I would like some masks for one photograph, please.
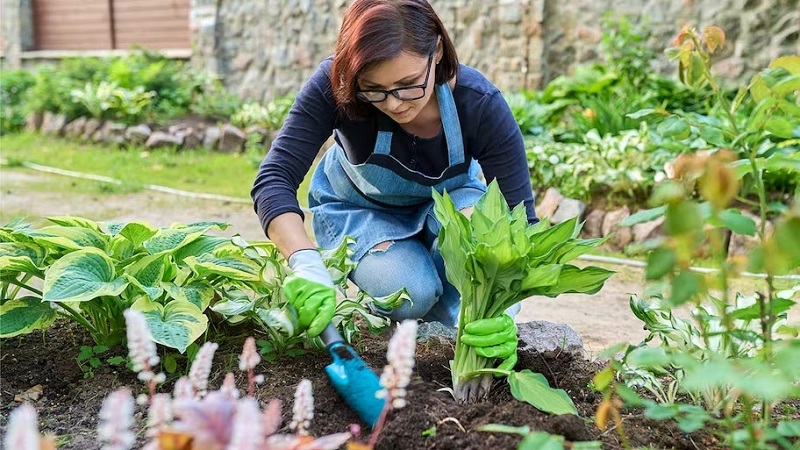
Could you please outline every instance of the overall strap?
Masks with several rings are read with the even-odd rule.
[[[392,121],[386,116],[382,114],[378,114],[378,128],[379,130],[377,134],[376,143],[373,152],[374,154],[389,155],[391,150],[392,138],[393,134],[392,131]]]
[[[458,165],[465,161],[463,141],[459,119],[451,89],[448,83],[436,85],[436,92],[442,121],[448,149],[449,160],[450,166]]]

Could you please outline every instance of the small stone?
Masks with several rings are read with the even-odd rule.
[[[457,333],[456,327],[449,327],[439,322],[423,322],[418,325],[417,334],[417,342],[421,343],[426,341],[435,336],[444,338],[450,340],[455,341]]]
[[[189,150],[195,149],[201,147],[204,139],[204,134],[202,130],[198,128],[190,127],[184,131],[183,144],[183,148]]]
[[[564,198],[560,203],[556,211],[551,220],[553,224],[557,224],[566,221],[576,216],[580,222],[586,209],[586,204],[576,199]]]
[[[555,323],[541,320],[524,323],[518,323],[519,351],[535,351],[545,355],[554,357],[559,354],[567,354],[581,358],[585,357],[584,347],[582,339],[569,325],[562,323]]]
[[[155,131],[150,136],[145,143],[145,147],[149,149],[155,149],[169,147],[179,147],[182,145],[183,141],[182,137],[161,131]]]
[[[148,125],[144,124],[140,124],[128,128],[125,133],[125,137],[129,143],[134,144],[142,144],[147,142],[152,133],[152,129]]]
[[[537,216],[541,219],[547,218],[548,219],[552,218],[556,211],[560,203],[564,198],[556,188],[548,188],[541,202],[536,208]]]
[[[127,127],[125,124],[110,121],[103,124],[101,131],[101,139],[104,143],[120,145],[126,142],[125,134]]]
[[[606,212],[600,207],[589,212],[586,216],[584,225],[581,234],[586,238],[598,238],[603,236],[602,231],[602,225]]]
[[[217,126],[207,128],[205,131],[205,135],[202,142],[202,146],[206,148],[215,150],[219,141],[220,134],[220,130]]]
[[[219,145],[219,151],[226,153],[238,153],[242,151],[247,138],[242,130],[230,124],[224,124],[221,130]]]

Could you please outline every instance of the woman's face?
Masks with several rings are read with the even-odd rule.
[[[395,58],[380,63],[366,71],[358,77],[358,87],[360,91],[381,90],[385,91],[425,84],[427,76],[427,83],[422,97],[414,100],[402,100],[389,93],[384,101],[371,103],[377,108],[398,123],[403,124],[413,121],[428,102],[433,94],[436,74],[436,64],[440,58],[441,49],[437,49],[432,56],[421,56],[413,53],[403,52]],[[422,92],[418,89],[398,91],[400,97],[411,98],[415,97]]]

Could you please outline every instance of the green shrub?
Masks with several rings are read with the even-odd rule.
[[[87,83],[83,89],[75,89],[71,91],[73,101],[82,105],[92,117],[102,119],[111,119],[130,124],[135,123],[140,120],[156,95],[154,91],[145,92],[141,85],[133,89],[120,88],[116,84],[103,81],[97,84]]]
[[[553,186],[566,196],[586,201],[605,197],[610,203],[627,204],[632,202],[641,203],[646,199],[655,183],[665,177],[663,167],[671,158],[671,153],[664,151],[652,151],[649,142],[647,125],[643,123],[641,129],[624,131],[617,135],[606,135],[601,137],[596,130],[590,130],[584,137],[585,143],[565,143],[552,141],[545,138],[529,139],[526,146],[532,184],[537,191]]]
[[[242,127],[255,126],[266,128],[268,130],[278,130],[282,125],[294,101],[294,95],[289,95],[274,99],[265,106],[252,102],[244,104],[238,112],[231,117],[231,122],[235,125]]]
[[[16,131],[22,128],[25,122],[25,112],[22,107],[22,100],[26,91],[32,87],[35,83],[34,76],[29,72],[25,70],[4,70],[0,72],[0,108],[2,108],[2,114],[0,114],[0,133],[6,133]]]

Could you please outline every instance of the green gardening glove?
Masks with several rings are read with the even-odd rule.
[[[320,334],[331,321],[334,315],[336,303],[336,292],[331,278],[322,260],[320,253],[315,250],[301,250],[292,254],[289,259],[289,264],[294,273],[284,280],[283,289],[284,296],[294,306],[297,311],[299,323],[299,331],[306,331],[311,338]]]
[[[476,320],[465,325],[461,338],[461,343],[473,347],[477,355],[487,358],[498,358],[503,360],[497,369],[506,370],[512,370],[517,362],[517,351],[518,342],[516,325],[510,316],[504,314],[498,317]]]

